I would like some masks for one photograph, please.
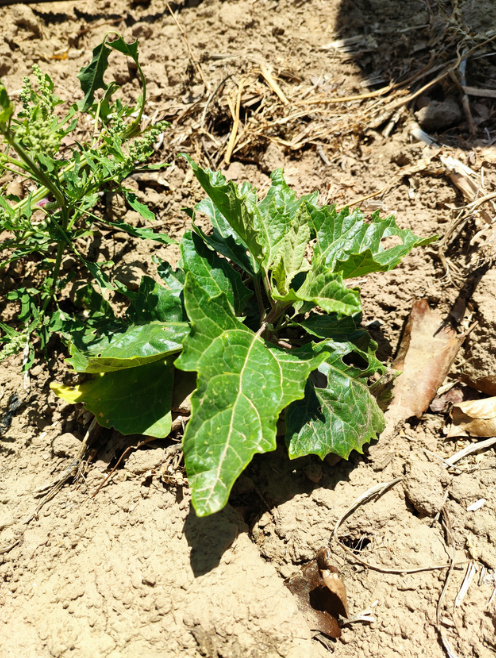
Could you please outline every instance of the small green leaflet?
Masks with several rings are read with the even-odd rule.
[[[227,181],[221,173],[202,169],[189,156],[184,155],[192,168],[195,175],[212,202],[234,231],[247,246],[253,257],[260,263],[263,259],[263,252],[259,237],[257,210],[257,198],[256,191],[248,184],[243,184],[238,188],[233,181]]]
[[[104,42],[94,47],[92,61],[87,66],[82,67],[77,77],[80,81],[82,90],[85,95],[84,99],[78,102],[78,107],[81,112],[87,112],[94,102],[94,94],[98,89],[107,90],[107,85],[102,78],[108,66],[108,58],[111,51]]]
[[[196,205],[195,209],[199,212],[203,213],[209,217],[213,228],[212,234],[206,235],[199,226],[194,223],[195,217],[191,210],[185,209],[192,219],[193,223],[192,228],[211,248],[240,267],[248,274],[252,277],[258,272],[259,268],[255,260],[247,252],[247,246],[234,231],[210,199],[207,198]]]
[[[126,199],[130,206],[137,212],[145,219],[151,221],[155,221],[155,216],[153,212],[148,208],[148,206],[138,201],[136,194],[124,188],[122,188]]]
[[[60,397],[71,403],[84,403],[85,407],[94,414],[100,425],[104,427],[113,427],[123,434],[142,434],[162,438],[169,435],[171,427],[171,408],[174,377],[173,357],[167,357],[139,367],[98,375],[93,379],[72,388],[57,384],[51,384],[52,390]]]
[[[177,244],[176,241],[169,237],[167,234],[157,233],[151,228],[148,227],[136,228],[125,222],[115,222],[105,221],[106,224],[127,233],[132,236],[155,241],[166,245],[171,244]]]
[[[383,374],[388,370],[376,357],[377,344],[371,337],[367,330],[356,325],[355,318],[334,314],[318,315],[312,312],[307,319],[296,323],[310,334],[322,339],[331,339],[336,343],[346,343],[350,351],[362,358],[364,363],[367,367],[361,371],[361,377],[367,378],[376,372]],[[361,316],[356,316],[358,323]]]
[[[6,89],[4,85],[0,81],[0,125],[6,125],[12,115],[14,110],[14,106],[11,102]]]
[[[192,491],[193,504],[198,515],[203,516],[219,511],[226,503],[233,484],[255,454],[276,449],[276,426],[279,414],[289,403],[303,396],[305,383],[310,372],[319,366],[328,353],[324,351],[316,355],[309,346],[297,350],[287,351],[265,341],[237,320],[224,293],[212,298],[188,272],[184,292],[186,309],[192,325],[191,335],[184,341],[184,349],[175,366],[181,370],[198,372],[198,387],[192,398],[192,413],[183,441],[186,468]]]
[[[347,459],[352,449],[362,453],[364,444],[377,436],[385,427],[384,416],[367,385],[367,377],[371,374],[345,364],[342,358],[353,350],[345,343],[330,343],[326,346],[332,349],[332,353],[318,368],[321,377],[314,373],[310,377],[306,385],[304,399],[292,403],[286,412],[286,441],[290,458],[292,459],[309,454],[317,454],[322,460],[329,452]],[[323,376],[327,381],[323,388],[319,379]],[[317,344],[316,349],[322,349],[326,343]]]
[[[339,313],[347,315],[354,315],[361,312],[360,294],[359,289],[349,289],[344,283],[341,273],[335,273],[330,270],[314,259],[314,263],[303,284],[296,292],[291,288],[287,294],[283,295],[273,291],[273,298],[290,303],[305,301],[321,308],[329,313]]]

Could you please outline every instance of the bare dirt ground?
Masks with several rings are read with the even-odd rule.
[[[337,657],[448,656],[442,633],[451,647],[451,656],[487,658],[494,655],[496,622],[495,580],[496,566],[496,456],[492,448],[459,461],[457,469],[446,469],[443,460],[475,440],[446,438],[447,408],[439,405],[361,455],[353,452],[348,462],[310,458],[288,462],[283,444],[275,453],[255,458],[235,487],[229,507],[213,517],[198,520],[191,509],[187,484],[179,484],[161,470],[170,441],[156,441],[130,455],[108,485],[91,497],[125,448],[139,440],[103,430],[82,480],[69,482],[26,524],[38,501],[33,492],[58,477],[70,464],[90,423],[89,415],[56,399],[48,387],[52,380],[73,377],[65,372],[61,347],[54,347],[51,359],[35,363],[28,392],[20,375],[21,356],[2,363],[0,382],[0,657],[130,658],[135,657],[310,658],[334,653]],[[150,92],[149,118],[166,118],[172,124],[156,157],[173,163],[162,176],[128,182],[150,204],[170,236],[179,237],[188,225],[182,208],[202,199],[201,190],[177,155],[182,151],[222,169],[230,179],[251,181],[264,190],[271,170],[283,165],[288,182],[301,194],[319,189],[322,201],[342,205],[386,188],[383,193],[361,203],[364,211],[394,212],[399,225],[418,234],[447,236],[442,245],[414,251],[394,272],[369,276],[361,283],[365,324],[379,343],[379,357],[388,361],[395,354],[405,320],[415,298],[423,298],[462,331],[476,323],[447,379],[464,397],[483,395],[460,383],[495,375],[496,277],[492,264],[492,236],[479,212],[462,212],[468,201],[441,158],[453,157],[469,168],[477,199],[496,191],[495,114],[496,54],[467,61],[467,86],[493,90],[492,96],[469,96],[473,131],[463,110],[463,92],[449,74],[411,101],[381,116],[381,97],[309,105],[308,100],[360,96],[457,56],[456,46],[469,38],[479,43],[495,34],[496,6],[489,0],[395,2],[391,0],[207,0],[173,5],[197,63],[193,62],[179,30],[163,1],[90,0],[7,6],[0,9],[0,75],[9,90],[17,90],[35,62],[51,74],[58,95],[70,101],[81,96],[76,74],[109,29],[117,29],[128,41],[138,38]],[[284,582],[327,544],[336,521],[357,497],[374,485],[401,477],[405,479],[355,512],[341,525],[340,534],[351,554],[334,545],[334,562],[344,576],[352,615],[373,606],[374,621],[345,625],[339,641],[314,636]],[[154,275],[151,253],[177,261],[177,251],[105,232],[88,240],[87,255],[116,262],[116,277],[133,286],[144,271]],[[449,564],[454,554],[437,513],[444,507],[459,561],[472,561],[477,572],[461,605],[454,606],[467,566],[453,569],[436,615],[448,568],[406,574],[410,569]],[[229,167],[222,160],[232,124],[227,98],[234,98],[244,77],[240,137]],[[140,92],[135,72],[116,57],[111,70],[128,100]],[[417,91],[436,76],[426,72],[398,91],[396,100]],[[24,279],[22,267],[1,273],[2,294]],[[280,101],[260,72],[265,62],[290,104]],[[119,199],[108,200],[108,211],[139,222]],[[438,141],[430,146],[418,139],[418,124]],[[15,308],[1,302],[2,321],[14,321]],[[496,215],[491,199],[483,207],[491,223]],[[487,502],[475,512],[466,509],[482,497]],[[206,94],[199,68],[209,87]]]

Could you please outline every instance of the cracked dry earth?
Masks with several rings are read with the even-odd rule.
[[[465,565],[453,571],[440,611],[441,624],[456,656],[487,658],[494,655],[496,616],[493,592],[496,557],[496,457],[493,448],[463,461],[462,470],[448,473],[432,452],[447,458],[471,440],[446,440],[443,430],[449,417],[437,411],[408,423],[384,445],[380,442],[363,456],[353,452],[348,462],[310,457],[288,462],[283,444],[273,454],[256,457],[235,486],[229,507],[213,517],[198,520],[191,509],[188,487],[162,475],[168,441],[157,441],[129,455],[110,483],[92,496],[127,445],[136,445],[138,439],[103,431],[82,481],[66,485],[27,525],[24,521],[38,504],[33,492],[67,469],[88,427],[89,417],[52,396],[48,383],[64,376],[63,353],[55,352],[48,361],[38,360],[31,373],[31,392],[24,391],[20,356],[3,363],[0,372],[0,585],[0,658],[159,658],[322,658],[334,653],[338,658],[440,657],[446,655],[436,624],[436,608],[446,577],[446,569],[407,574],[402,571],[450,562],[451,554],[436,515],[444,503],[451,522],[458,561],[473,560],[478,572],[461,606],[453,607],[465,573]],[[386,68],[407,60],[454,8],[449,4],[411,0],[400,9],[392,0],[225,1],[209,0],[173,6],[208,79],[216,84],[228,72],[240,73],[247,57],[253,53],[308,84],[324,78],[330,93],[349,95],[363,92],[362,78],[384,57]],[[62,98],[80,97],[75,75],[112,24],[128,41],[138,37],[153,108],[159,112],[177,102],[187,108],[199,84],[180,33],[162,1],[86,0],[0,7],[0,74],[8,89],[17,89],[35,61],[50,73]],[[324,142],[329,158],[325,164],[314,147],[293,151],[266,139],[245,161],[235,158],[224,173],[237,181],[250,180],[263,190],[270,170],[283,165],[287,180],[301,194],[317,189],[340,205],[381,188],[402,169],[434,150],[413,139],[401,121],[389,137],[350,135]],[[341,640],[316,640],[284,582],[326,545],[338,518],[357,497],[374,485],[404,476],[404,481],[355,511],[340,527],[341,539],[356,552],[349,554],[334,546],[334,558],[346,585],[352,615],[375,605],[373,622],[344,625]],[[415,250],[394,272],[369,276],[362,284],[364,320],[379,343],[379,357],[388,361],[396,350],[404,321],[415,298],[424,297],[444,315],[453,306],[462,285],[447,282],[435,249]],[[422,235],[443,234],[453,208],[465,203],[448,178],[419,173],[397,181],[384,200],[400,225]],[[494,339],[496,328],[496,293],[494,268],[487,267],[471,299],[472,320],[479,323],[461,351],[453,372],[495,374]],[[187,226],[181,208],[203,198],[176,153],[189,147],[187,141],[163,153],[172,163],[163,186],[134,183],[137,193],[151,205],[171,237],[179,237]],[[117,275],[130,286],[144,271],[154,275],[152,254],[177,261],[177,251],[104,234],[87,246],[116,261]],[[462,120],[445,138],[447,152],[479,171],[484,168],[485,194],[496,190],[496,168],[483,129],[470,143]],[[324,43],[358,34],[372,35],[384,50],[369,49],[358,58],[332,55],[318,48]],[[467,29],[477,32],[496,22],[494,2],[459,2]],[[128,101],[138,94],[136,79],[117,57],[110,68]],[[478,114],[491,135],[494,100],[481,99]],[[23,280],[22,268],[2,273],[2,292]],[[495,57],[487,58],[488,87],[496,80]],[[117,203],[108,210],[135,222],[132,212]],[[2,322],[13,319],[12,307],[1,301]],[[366,567],[356,558],[398,572],[386,573]],[[466,509],[481,497],[486,505],[474,513]],[[218,56],[233,55],[226,65]],[[52,58],[65,51],[68,59]]]

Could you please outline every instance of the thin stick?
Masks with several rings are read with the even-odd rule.
[[[87,449],[96,439],[100,434],[102,427],[97,422],[95,416],[90,425],[82,442],[76,457],[62,474],[55,480],[44,488],[40,488],[38,491],[48,490],[47,494],[41,500],[34,511],[24,520],[24,524],[28,524],[33,518],[36,518],[41,508],[59,492],[67,481],[77,473]]]
[[[496,192],[493,192],[481,197],[467,206],[467,208],[471,210],[472,211],[487,201],[496,198]]]
[[[472,561],[468,566],[465,576],[457,596],[455,600],[455,607],[459,607],[462,603],[465,597],[472,582],[474,576],[477,570],[475,565]]]
[[[335,208],[338,213],[346,207],[350,207],[358,204],[373,197],[378,196],[385,192],[389,188],[389,184],[380,190],[365,196],[361,197],[342,206]]]
[[[460,83],[462,94],[462,105],[465,113],[470,134],[474,136],[476,132],[476,128],[471,111],[469,98],[464,88],[466,85],[466,72],[467,60],[465,57],[460,63],[459,67],[460,75]],[[453,75],[457,81],[456,75],[453,71]]]
[[[242,90],[244,86],[245,82],[245,78],[242,78],[239,85],[236,101],[236,106],[230,109],[233,115],[233,125],[226,152],[224,157],[224,161],[227,166],[229,164],[236,141],[237,134],[239,127],[239,119],[241,98]]]
[[[158,440],[156,437],[150,437],[143,441],[136,446],[129,446],[124,452],[121,456],[116,464],[111,471],[105,478],[91,497],[94,498],[99,492],[106,483],[108,483],[120,464],[123,460],[131,451],[139,449],[148,443]]]
[[[474,452],[490,447],[496,443],[496,436],[482,441],[470,445],[460,451],[456,453],[451,457],[446,460],[449,466],[452,466],[466,456]]]
[[[393,569],[384,567],[370,563],[360,558],[351,550],[341,542],[337,536],[337,531],[344,520],[363,503],[384,493],[390,488],[403,480],[403,476],[392,481],[385,483],[380,483],[371,488],[358,497],[354,503],[347,509],[337,521],[331,536],[331,542],[335,538],[340,547],[353,557],[357,561],[364,566],[370,569],[383,573],[403,575],[435,570],[451,568],[451,564],[435,565],[410,569],[406,568],[398,569]],[[466,564],[467,561],[457,562],[455,566]]]
[[[189,53],[193,65],[196,69],[202,80],[206,90],[209,88],[205,79],[201,68],[191,49],[185,33],[182,27],[178,21],[169,4],[170,3],[165,0],[165,4],[167,7],[176,25],[180,31],[185,44]]]
[[[436,624],[439,631],[440,628],[440,618],[442,602],[447,591],[450,580],[455,566],[456,548],[452,531],[452,528],[450,520],[443,503],[443,506],[441,510],[443,526],[444,526],[447,541],[452,548],[452,557],[448,572],[436,607]]]

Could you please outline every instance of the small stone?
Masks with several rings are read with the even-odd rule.
[[[148,23],[144,22],[139,22],[134,24],[132,28],[132,32],[133,36],[141,38],[148,38],[152,36],[153,30],[152,25]]]
[[[12,19],[14,24],[27,30],[39,37],[42,36],[42,29],[41,22],[30,8],[23,4],[20,3],[13,6],[11,13]]]
[[[144,226],[145,222],[144,218],[136,211],[128,211],[122,220],[133,227],[139,227]]]
[[[327,465],[331,467],[335,466],[341,461],[341,457],[335,454],[330,453],[326,456],[324,460],[326,464]]]
[[[323,476],[321,464],[311,463],[304,468],[304,472],[307,478],[312,482],[316,484],[321,480]]]
[[[432,101],[426,106],[414,113],[421,127],[428,132],[435,132],[449,127],[460,122],[462,118],[462,113],[457,103],[452,99],[448,99],[442,102],[436,101]]]
[[[64,271],[68,271],[73,269],[76,266],[77,262],[76,258],[73,256],[69,255],[62,259],[62,268]]]
[[[481,498],[480,491],[474,480],[473,475],[468,473],[463,473],[455,478],[450,488],[450,496],[459,503],[464,506],[466,506],[474,502],[479,498]]]
[[[140,475],[154,469],[158,469],[164,459],[164,451],[161,449],[144,449],[132,453],[128,459],[125,466],[127,470],[136,475]]]
[[[22,185],[19,181],[15,180],[14,180],[7,185],[6,192],[7,195],[12,195],[16,196],[20,198],[24,195],[24,191]],[[1,55],[1,50],[0,52],[0,57]]]
[[[0,530],[2,530],[14,524],[14,519],[12,515],[10,513],[6,512],[2,512],[1,514],[0,512]]]
[[[233,494],[238,495],[245,495],[250,493],[255,490],[255,485],[252,479],[247,476],[242,474],[236,481],[233,487]]]
[[[139,589],[142,583],[142,576],[140,571],[138,570],[137,570],[132,573],[131,577],[131,581],[132,585],[135,589]]]
[[[406,496],[409,501],[420,514],[434,517],[440,510],[444,501],[444,490],[442,482],[446,482],[446,472],[443,467],[435,463],[415,461],[407,465],[408,472],[403,483]]]
[[[7,43],[4,42],[0,44],[0,76],[4,76],[8,74],[14,66],[14,62],[11,50]]]
[[[265,152],[262,156],[260,160],[260,166],[263,172],[269,174],[276,169],[283,167],[285,162],[284,155],[283,151],[274,143],[270,142]]]
[[[52,444],[52,451],[55,456],[68,458],[69,457],[74,457],[81,446],[81,441],[71,433],[64,433],[55,439]]]

